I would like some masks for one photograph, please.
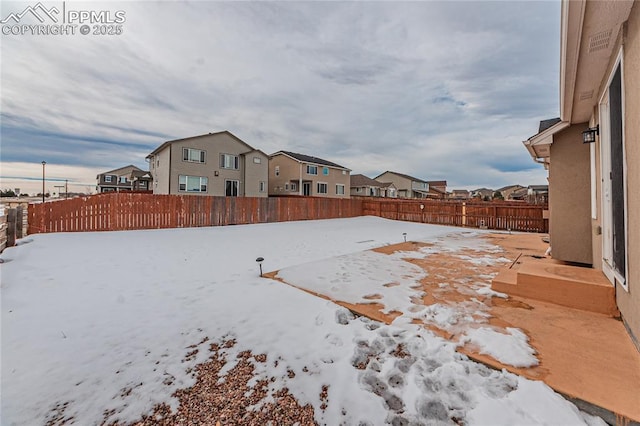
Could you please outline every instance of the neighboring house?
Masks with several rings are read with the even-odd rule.
[[[438,193],[442,193],[446,194],[447,192],[447,182],[446,180],[442,180],[440,181],[426,181],[429,185],[429,187],[435,189]]]
[[[329,161],[320,158],[288,151],[279,151],[269,156],[269,195],[278,196],[294,195],[303,196],[312,196],[334,198],[350,198],[350,169]]]
[[[396,189],[392,182],[379,182],[361,174],[357,174],[355,175],[351,175],[350,180],[350,188],[351,196],[382,197],[396,198]]]
[[[141,173],[143,174],[148,173],[137,167],[132,165],[127,166],[116,169],[97,175],[97,193],[110,192],[115,192],[137,190],[134,186],[132,177],[134,173],[138,174]]]
[[[373,179],[381,183],[386,182],[393,183],[397,191],[397,196],[401,198],[429,198],[429,185],[427,181],[404,174],[391,171],[386,171]]]
[[[132,189],[135,191],[148,191],[152,192],[153,186],[153,179],[149,171],[136,170],[132,170],[130,175],[130,179],[132,183]]]
[[[550,233],[551,253],[555,259],[589,265],[603,272],[614,287],[617,306],[634,343],[640,349],[640,225],[640,151],[638,143],[640,139],[640,37],[640,2],[626,1],[599,2],[562,0],[561,10],[560,116],[523,143],[535,161],[545,165],[549,172]]]
[[[490,200],[492,199],[495,192],[493,189],[485,188],[480,188],[475,190],[471,191],[471,197],[474,198],[478,198],[482,200]]]
[[[228,131],[212,133],[165,142],[147,156],[153,181],[153,194],[181,194],[219,196],[267,197],[268,177],[268,156],[260,150],[254,148]]]
[[[449,195],[449,199],[456,200],[467,200],[472,197],[471,196],[469,191],[467,190],[452,190],[452,191]]]
[[[511,185],[505,186],[496,190],[496,192],[500,192],[504,200],[512,200],[511,195],[515,192],[517,191],[526,188],[522,186],[517,184],[515,185]]]

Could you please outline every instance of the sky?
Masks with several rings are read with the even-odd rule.
[[[1,189],[20,187],[23,193],[41,191],[42,161],[46,161],[47,191],[57,192],[54,186],[68,180],[70,191],[87,192],[96,188],[96,174],[130,164],[149,169],[144,158],[164,141],[226,130],[266,154],[287,150],[323,158],[373,178],[388,169],[428,180],[447,180],[449,190],[547,183],[545,170],[533,161],[521,142],[536,133],[539,121],[558,116],[559,46],[560,1],[295,2],[42,2],[47,10],[104,12],[103,19],[125,18],[118,30],[122,34],[102,35],[92,33],[53,35],[12,34],[6,26],[40,24],[32,14],[25,14],[18,23],[8,20],[0,37],[1,115]],[[38,2],[1,2],[0,15],[3,20]]]

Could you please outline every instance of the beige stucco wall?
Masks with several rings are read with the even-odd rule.
[[[150,172],[153,178],[153,194],[169,194],[170,159],[171,151],[167,148],[160,152],[150,159]]]
[[[640,337],[640,190],[640,123],[640,79],[638,75],[640,68],[640,3],[635,2],[629,17],[624,49],[623,64],[624,116],[624,141],[627,177],[626,193],[627,209],[627,273],[628,291],[618,286],[616,293],[618,306],[626,323],[631,330],[638,345]]]
[[[307,167],[307,163],[301,163],[286,155],[279,154],[274,156],[269,159],[269,195],[302,195],[302,186],[301,182],[311,181],[311,196],[334,198],[350,198],[350,173],[333,167],[328,167],[329,171],[329,175],[323,175],[323,168],[328,166],[318,165],[318,175],[310,175],[306,173]],[[317,191],[317,182],[327,183],[327,194],[319,194]],[[344,195],[336,195],[336,187],[339,184],[344,185]],[[291,181],[295,181],[297,186],[295,191],[291,190]],[[279,176],[275,174],[276,167],[279,167]],[[284,189],[286,184],[289,184],[289,190]]]
[[[250,197],[268,197],[268,156],[260,151],[254,151],[244,155],[245,173],[245,196]],[[264,190],[260,192],[260,182],[264,182]]]
[[[396,189],[396,193],[398,198],[411,198],[413,192],[411,186],[412,181],[403,177],[397,175],[393,173],[386,172],[374,179],[379,182],[392,182]]]
[[[154,156],[155,165],[150,169],[157,183],[154,187],[154,193],[161,194],[180,194],[218,196],[225,196],[225,183],[226,179],[239,181],[238,196],[267,196],[267,192],[259,193],[259,182],[264,180],[266,189],[268,177],[268,158],[258,151],[251,150],[248,146],[227,133],[219,133],[175,141]],[[179,175],[207,177],[208,183],[207,192],[203,193],[179,191]],[[182,148],[191,148],[206,151],[205,163],[183,161]],[[220,168],[220,154],[239,155],[239,170]],[[253,157],[261,158],[261,164],[253,164]],[[160,166],[156,165],[159,159]]]
[[[582,144],[582,131],[587,128],[587,123],[581,123],[570,127],[554,135],[551,147],[551,161],[549,170],[550,241],[553,259],[588,264],[592,264],[591,225],[590,161],[589,144]]]

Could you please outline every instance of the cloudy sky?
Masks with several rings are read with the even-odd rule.
[[[146,155],[166,140],[225,130],[269,154],[283,149],[321,157],[371,177],[390,169],[428,180],[448,180],[448,189],[546,184],[546,172],[532,161],[521,141],[536,133],[539,120],[558,116],[559,44],[560,1],[380,2],[65,2],[66,10],[125,11],[121,35],[1,35],[1,188],[21,187],[24,192],[39,192],[43,160],[47,161],[48,190],[55,191],[56,180],[69,180],[70,190],[86,191],[95,187],[95,174],[132,163],[147,170]],[[1,2],[1,19],[36,3]],[[62,2],[43,2],[44,6],[62,8]],[[27,15],[23,22],[39,23]]]

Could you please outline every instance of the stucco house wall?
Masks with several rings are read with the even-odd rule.
[[[318,163],[300,161],[282,153],[274,153],[269,158],[269,195],[279,196],[288,195],[303,195],[303,186],[305,182],[310,182],[310,196],[330,198],[350,198],[350,173],[348,169],[338,168]],[[307,174],[307,165],[317,166],[317,175]],[[318,193],[318,183],[327,183],[327,193]],[[343,194],[337,194],[337,185],[343,186]],[[324,174],[325,168],[329,174]]]
[[[550,240],[552,257],[559,260],[588,264],[592,264],[592,258],[590,208],[591,204],[590,195],[590,161],[589,144],[582,144],[582,131],[587,128],[587,123],[579,125],[574,125],[555,135],[551,147],[551,162],[549,169]]]
[[[249,196],[266,197],[268,184],[268,165],[267,156],[225,131],[166,142],[148,157],[150,164],[154,163],[150,170],[157,184],[154,184],[154,194],[177,194],[226,196],[226,180],[238,182],[238,196]],[[207,192],[189,192],[179,190],[180,175],[207,178]],[[183,148],[200,150],[205,152],[205,162],[184,161]],[[221,167],[221,154],[226,154],[238,157],[238,169]],[[260,191],[260,182],[264,182],[263,191]],[[260,159],[259,163],[253,163],[254,157]]]

